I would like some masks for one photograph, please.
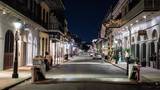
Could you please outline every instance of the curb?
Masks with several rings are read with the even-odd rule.
[[[20,84],[30,79],[31,79],[31,75],[30,77],[26,78],[15,83],[6,87],[2,88],[2,90],[9,90],[9,89],[14,87],[15,86]]]

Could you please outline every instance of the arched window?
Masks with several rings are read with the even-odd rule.
[[[5,41],[4,50],[5,48],[4,53],[4,65],[3,63],[4,67],[2,68],[7,69],[8,69],[12,67],[13,63],[13,58],[14,54],[13,56],[14,52],[14,33],[13,35],[12,31],[8,30],[6,33],[5,37]]]
[[[137,41],[138,41],[142,40],[140,39],[140,35],[138,33]]]
[[[152,33],[152,39],[154,39],[158,38],[157,32],[155,28]]]
[[[12,52],[13,52],[14,40],[14,36],[12,32],[13,31],[8,30],[6,33],[5,38],[5,52],[9,52],[7,53]]]
[[[44,56],[44,38],[42,38],[42,56]]]
[[[144,40],[147,40],[148,38],[147,34],[144,35]]]

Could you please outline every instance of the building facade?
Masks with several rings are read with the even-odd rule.
[[[119,1],[115,7],[114,7],[112,12],[109,12],[113,15],[112,16],[109,20],[104,23],[106,27],[110,29],[112,33],[109,34],[112,35],[113,39],[112,42],[112,46],[116,46],[119,50],[120,48],[124,49],[118,52],[124,53],[123,52],[123,50],[129,50],[131,57],[136,58],[139,60],[141,65],[144,66],[149,66],[155,68],[159,68],[160,64],[159,63],[159,44],[160,22],[160,18],[159,14],[160,6],[159,7],[160,1],[158,0],[119,0]]]
[[[49,42],[50,40],[48,32],[50,24],[50,18],[51,14],[50,14],[53,9],[53,8],[56,9],[58,8],[56,4],[60,4],[58,3],[54,3],[58,1],[60,0],[12,0],[1,0],[0,3],[0,48],[1,46],[0,51],[3,53],[0,53],[1,57],[0,58],[0,70],[3,70],[8,69],[13,67],[13,63],[15,59],[15,52],[16,50],[15,45],[15,41],[18,40],[18,66],[32,66],[33,62],[33,58],[38,55],[45,56],[45,52],[48,51],[49,53],[50,47]],[[52,7],[50,7],[49,1],[52,1],[54,7]],[[21,27],[17,28],[17,25]],[[55,19],[51,20],[54,21],[54,20]],[[16,26],[15,24],[16,22]]]

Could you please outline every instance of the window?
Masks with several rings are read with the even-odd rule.
[[[46,16],[46,26],[48,29],[49,17],[49,13],[47,11]]]
[[[152,35],[152,39],[154,39],[158,37],[156,29],[154,29]]]
[[[44,38],[42,38],[42,57],[44,54]]]
[[[48,41],[46,37],[46,52],[48,47]]]
[[[33,6],[33,0],[30,0],[30,9],[32,12]]]
[[[43,9],[43,22],[45,22],[45,9]]]

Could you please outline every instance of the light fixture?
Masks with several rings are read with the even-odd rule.
[[[117,44],[119,42],[116,40],[113,41]]]
[[[15,28],[18,29],[20,29],[22,27],[22,23],[21,23],[18,21],[17,21],[13,23]]]
[[[146,15],[144,15],[143,18],[146,19]]]
[[[137,23],[140,21],[136,20],[136,24]]]
[[[130,24],[130,26],[133,26],[133,24]]]
[[[29,24],[24,24],[24,29],[25,31],[29,31],[30,30],[29,26],[30,28]]]
[[[3,10],[2,14],[6,14],[6,12],[7,11]]]

